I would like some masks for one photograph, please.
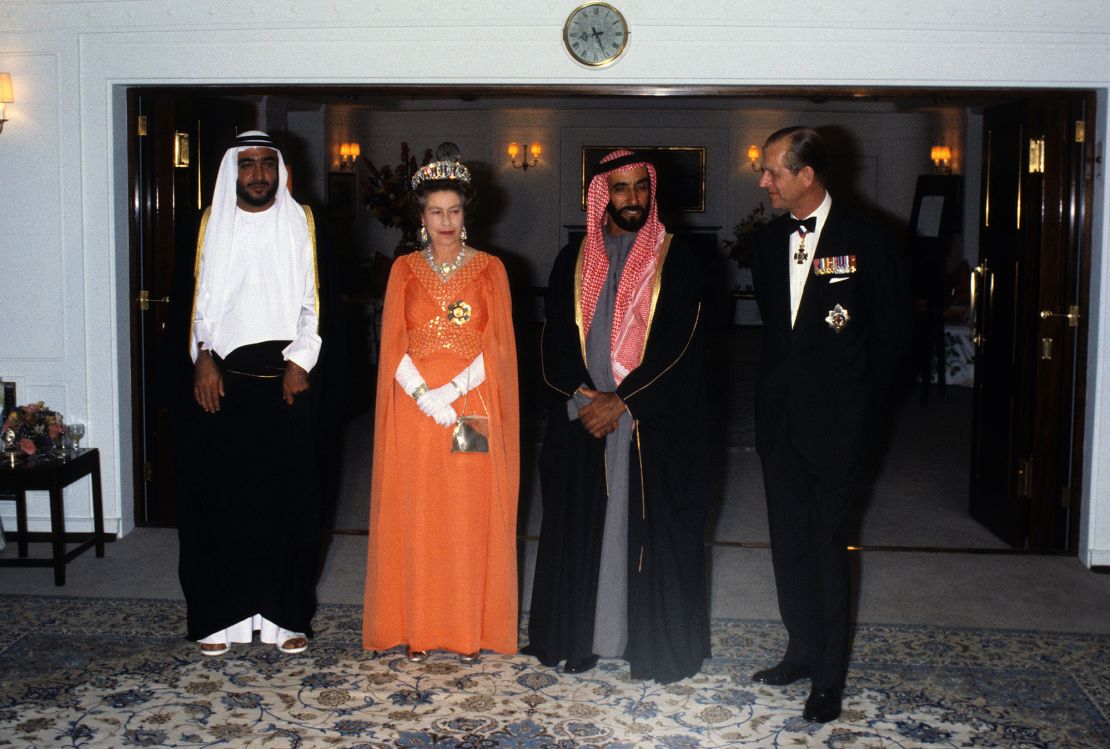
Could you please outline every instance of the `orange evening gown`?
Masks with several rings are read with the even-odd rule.
[[[404,644],[416,650],[447,650],[465,654],[483,649],[515,654],[518,644],[516,528],[519,476],[519,425],[515,346],[507,278],[500,260],[479,251],[444,283],[418,252],[401,257],[393,265],[385,297],[376,405],[367,570],[364,599],[363,648],[381,650]],[[466,399],[466,413],[489,413],[489,453],[451,453],[451,428],[442,427],[426,416],[393,378],[398,364],[406,351],[433,390],[456,376],[481,352],[487,377]],[[453,404],[457,413],[464,407],[462,397]]]

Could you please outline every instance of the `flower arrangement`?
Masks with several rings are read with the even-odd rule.
[[[406,194],[411,190],[410,181],[412,176],[418,168],[430,162],[432,158],[431,148],[425,150],[422,161],[418,163],[416,157],[410,154],[407,142],[402,142],[400,149],[400,161],[397,166],[386,165],[379,168],[367,158],[363,157],[368,169],[368,177],[363,183],[364,207],[368,210],[387,228],[411,229],[404,210]]]
[[[736,262],[740,268],[746,268],[751,266],[750,246],[752,232],[761,225],[767,223],[770,219],[762,202],[754,208],[733,227],[733,239],[722,241],[722,245],[726,252],[726,256]]]
[[[9,412],[0,428],[0,436],[6,436],[10,429],[14,434],[15,440],[14,446],[21,452],[29,456],[40,452],[46,453],[51,451],[64,428],[61,415],[45,407],[44,402],[40,401],[35,403],[17,407]]]

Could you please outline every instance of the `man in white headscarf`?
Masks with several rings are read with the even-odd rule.
[[[314,444],[314,407],[308,396],[309,376],[321,354],[315,234],[311,211],[295,203],[287,188],[287,173],[281,153],[267,134],[251,130],[240,135],[221,161],[212,204],[201,220],[194,271],[195,283],[188,346],[194,364],[193,405],[184,411],[178,437],[180,577],[187,604],[188,635],[208,655],[223,655],[233,643],[250,643],[256,629],[262,642],[276,645],[284,653],[298,653],[306,649],[315,602],[314,586],[321,536],[321,505]]]
[[[709,651],[703,536],[708,502],[705,398],[702,357],[702,271],[693,253],[667,232],[657,216],[655,167],[633,152],[618,150],[604,157],[591,181],[587,198],[586,233],[581,245],[568,245],[557,257],[549,280],[541,361],[549,412],[541,459],[543,514],[530,614],[527,652],[551,667],[565,660],[564,672],[587,672],[603,657],[623,657],[629,664],[632,678],[671,682],[697,673]]]

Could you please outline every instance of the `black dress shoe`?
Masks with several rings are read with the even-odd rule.
[[[568,659],[565,664],[563,669],[565,673],[572,674],[576,674],[586,672],[594,668],[597,664],[599,660],[599,656],[593,654],[580,658]]]
[[[842,705],[842,688],[827,688],[821,689],[813,688],[805,704],[803,717],[811,722],[826,723],[834,720],[840,716]]]
[[[756,682],[773,686],[783,686],[791,684],[801,679],[810,677],[810,671],[809,666],[782,661],[774,667],[755,672],[751,678]]]
[[[551,668],[555,668],[559,665],[560,659],[558,657],[552,658],[538,652],[529,646],[525,646],[519,651],[523,654],[537,658],[542,665]]]

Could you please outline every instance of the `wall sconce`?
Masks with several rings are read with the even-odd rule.
[[[520,168],[525,171],[529,168],[536,165],[542,152],[542,145],[538,142],[532,142],[528,149],[532,160],[530,164],[527,158],[522,159],[521,163],[517,164],[516,159],[521,156],[522,150],[521,145],[516,142],[511,142],[508,146],[507,152],[510,157],[511,165],[516,168]]]
[[[356,162],[360,154],[360,145],[356,142],[351,143],[343,142],[340,147],[340,166],[343,170],[354,171]]]
[[[933,146],[931,149],[931,159],[937,172],[941,174],[951,174],[951,149],[947,146]]]
[[[5,110],[6,104],[13,103],[14,101],[11,77],[9,73],[0,73],[0,132],[2,132],[4,123],[8,121],[5,116]]]
[[[762,171],[757,164],[760,158],[760,151],[759,147],[753,144],[748,147],[746,154],[753,171],[757,172]]]

